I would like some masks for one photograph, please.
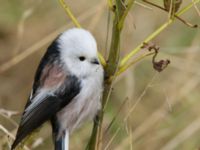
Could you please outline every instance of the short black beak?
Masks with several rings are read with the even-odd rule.
[[[96,58],[92,60],[91,63],[94,64],[98,65],[99,63],[98,58],[97,60]]]

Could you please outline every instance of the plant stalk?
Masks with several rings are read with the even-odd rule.
[[[120,58],[120,41],[121,31],[122,31],[125,18],[129,11],[131,6],[132,5],[134,0],[129,0],[128,6],[126,8],[125,1],[123,0],[116,0],[116,8],[114,11],[114,16],[112,31],[112,38],[111,43],[108,60],[105,69],[105,75],[104,90],[102,100],[102,108],[98,116],[95,121],[91,137],[86,149],[89,150],[100,150],[102,149],[103,135],[102,129],[105,107],[107,103],[110,96],[111,91],[112,87],[112,80],[108,80],[111,78],[109,77],[115,76],[116,72],[117,72]]]

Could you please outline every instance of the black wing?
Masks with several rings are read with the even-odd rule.
[[[22,140],[29,134],[34,130],[40,126],[46,121],[50,119],[60,110],[65,106],[78,94],[80,89],[80,85],[76,78],[77,77],[72,76],[69,80],[65,89],[65,93],[54,95],[56,96],[48,95],[39,103],[31,109],[27,111],[26,110],[24,114],[22,117],[20,125],[18,129],[17,135],[12,147],[13,150],[18,144]],[[28,108],[27,106],[27,109],[33,105],[30,104]],[[64,98],[65,96],[65,100]]]
[[[60,56],[59,48],[57,40],[57,38],[48,48],[46,52],[41,60],[39,65],[36,71],[35,78],[34,76],[34,81],[31,95],[34,96],[39,86],[41,86],[42,82],[41,84],[41,77],[45,69],[44,69],[48,64],[52,64],[55,63],[55,60],[59,60]],[[28,105],[27,103],[26,107]]]
[[[46,52],[42,58],[36,71],[33,84],[30,98],[27,101],[26,105],[25,106],[25,110],[31,103],[31,98],[32,100],[36,93],[36,92],[38,89],[38,87],[40,87],[42,83],[41,82],[41,78],[43,71],[44,73],[44,69],[48,64],[52,64],[56,61],[54,60],[59,60],[60,55],[59,48],[57,40],[58,38],[54,40],[48,48]]]
[[[34,85],[33,86],[32,97],[28,102],[25,108],[17,133],[16,138],[13,144],[11,149],[13,149],[29,134],[44,123],[46,121],[50,119],[59,111],[64,107],[79,93],[80,89],[80,83],[77,77],[71,75],[67,75],[63,70],[61,66],[56,63],[55,64],[55,59],[52,58],[57,55],[58,56],[59,55],[55,53],[57,47],[53,46],[50,46],[50,51],[48,50],[46,54],[44,56],[40,64],[36,73]],[[46,93],[45,92],[43,96],[37,96],[41,93],[38,89],[44,88],[42,89],[49,88],[54,88],[54,87],[58,88],[54,90],[54,93]],[[54,50],[54,55],[50,54],[51,51],[52,54],[51,48],[55,48]]]

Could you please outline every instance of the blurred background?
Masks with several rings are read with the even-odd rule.
[[[104,124],[105,136],[103,143],[105,150],[198,150],[200,147],[200,81],[200,32],[199,28],[190,28],[177,20],[152,41],[161,48],[158,59],[168,59],[172,62],[163,72],[159,73],[153,69],[151,61],[151,56],[141,61],[117,78],[113,88],[111,98],[106,108],[106,112]],[[64,11],[56,0],[51,0],[47,1],[41,0],[14,0],[10,1],[0,0],[0,98],[0,150],[7,149],[12,142],[20,119],[20,115],[23,111],[28,96],[32,85],[34,74],[40,60],[49,44],[56,38],[56,36],[65,30],[73,27],[71,20],[67,17]],[[121,47],[121,55],[122,57],[133,49],[168,19],[168,14],[156,8],[141,2],[137,1],[128,15],[122,34]],[[96,0],[74,1],[66,0],[71,9],[83,27],[91,31],[96,38],[98,44],[98,48],[106,58],[108,52],[111,34],[113,17],[108,11],[106,0]],[[47,122],[33,137],[27,144],[29,148],[36,150],[42,150],[46,149],[53,150],[50,125]],[[75,150],[84,149],[90,136],[92,127],[92,123],[88,123],[72,135],[70,143],[70,149]],[[200,24],[200,15],[194,7],[180,17],[192,24]],[[192,1],[190,0],[185,0],[181,7],[182,8]],[[154,0],[150,0],[162,6],[162,1]],[[115,121],[109,129],[108,126],[115,116]],[[200,9],[200,3],[196,6]]]

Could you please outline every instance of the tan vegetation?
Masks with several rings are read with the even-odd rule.
[[[92,141],[96,149],[133,150],[198,150],[200,147],[200,120],[199,116],[200,112],[199,92],[200,84],[200,74],[199,70],[200,66],[199,58],[200,54],[200,34],[198,25],[200,25],[200,0],[187,0],[183,1],[177,13],[166,12],[162,1],[141,1],[126,0],[128,1],[110,0],[66,1],[75,18],[69,18],[66,14],[58,1],[12,0],[14,1],[2,1],[0,7],[0,38],[0,108],[0,149],[7,149],[12,142],[16,131],[20,116],[30,91],[33,78],[38,63],[49,43],[61,32],[78,24],[92,32],[96,38],[98,43],[98,49],[105,59],[113,60],[111,65],[107,64],[108,79],[109,87],[105,88],[108,92],[104,99],[109,95],[108,91],[112,86],[111,95],[108,101],[104,101],[105,107],[103,112],[104,116],[104,120],[100,124],[102,134],[97,133],[97,141]],[[49,124],[45,124],[39,132],[31,136],[23,149],[52,149],[51,130]],[[72,150],[84,149],[89,141],[92,127],[91,122],[80,129],[71,137],[70,146]],[[160,73],[155,70],[159,66],[162,59],[164,60],[169,59],[171,63],[165,70]],[[121,28],[114,30],[113,21],[115,24],[117,12],[119,17],[125,19],[119,23]],[[159,49],[159,52],[152,64],[152,57],[155,53],[155,49]],[[119,50],[119,58],[116,54],[116,50]],[[122,30],[120,35],[116,35],[119,30]],[[163,6],[162,10],[156,6]],[[119,6],[112,7],[118,3]],[[127,6],[123,5],[127,1]],[[122,38],[115,39],[117,36]],[[112,55],[109,50],[113,51]],[[115,62],[119,63],[118,67]]]

